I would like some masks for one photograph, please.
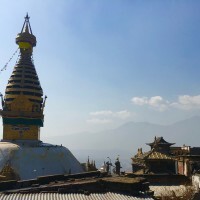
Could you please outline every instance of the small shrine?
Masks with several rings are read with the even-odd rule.
[[[6,164],[3,168],[0,173],[0,180],[4,181],[11,180],[19,180],[19,177],[14,170],[9,164]]]
[[[174,174],[176,173],[176,169],[175,160],[170,152],[170,146],[176,143],[170,143],[164,140],[163,137],[155,137],[154,141],[151,143],[147,143],[151,148],[151,150],[147,152],[143,153],[141,148],[139,148],[137,154],[132,158],[132,168],[133,172],[140,171],[140,173],[148,174],[151,173],[151,174],[164,173]]]
[[[93,171],[97,171],[96,164],[95,165],[95,160],[91,160],[91,162],[88,155],[88,159],[86,163],[82,163],[82,164],[84,171],[88,172]]]

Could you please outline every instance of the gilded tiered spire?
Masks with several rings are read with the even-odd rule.
[[[31,28],[28,14],[27,14],[21,31],[16,38],[16,43],[19,47],[20,51],[20,58],[15,66],[7,85],[5,93],[4,101],[2,103],[3,109],[1,113],[3,120],[4,129],[3,134],[3,140],[39,140],[39,130],[42,125],[43,127],[43,92],[36,71],[32,58],[33,47],[37,46],[36,45],[36,38],[33,34]]]

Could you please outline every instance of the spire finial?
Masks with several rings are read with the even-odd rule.
[[[32,34],[32,32],[29,20],[30,18],[28,14],[28,11],[25,17],[24,16],[25,20],[21,31],[21,34],[23,32],[27,32]],[[29,30],[30,28],[30,32]]]
[[[17,45],[19,45],[20,51],[24,49],[29,49],[31,53],[32,52],[32,48],[36,46],[36,37],[33,35],[31,27],[29,20],[30,18],[28,14],[28,12],[24,18],[25,19],[20,33],[17,35],[16,40]],[[27,43],[26,44],[26,45],[23,44]]]
[[[30,16],[29,18],[28,13],[28,11],[25,17],[25,21],[29,21]]]

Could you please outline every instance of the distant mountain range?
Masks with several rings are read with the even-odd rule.
[[[134,155],[139,147],[143,147],[144,150],[149,150],[149,146],[145,144],[153,141],[155,136],[159,137],[163,136],[165,140],[169,142],[176,143],[174,146],[181,146],[184,144],[191,146],[200,146],[200,116],[196,116],[167,126],[143,122],[129,122],[115,129],[103,131],[95,133],[82,133],[70,135],[61,136],[57,136],[54,138],[47,138],[47,142],[57,144],[61,144],[61,143],[72,151],[78,159],[82,162],[86,160],[89,154],[91,158],[99,160],[100,163],[108,157],[116,158],[119,153],[121,159],[129,159],[130,163],[130,157]]]

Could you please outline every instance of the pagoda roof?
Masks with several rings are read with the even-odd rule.
[[[146,143],[147,145],[152,146],[156,144],[159,145],[163,145],[170,146],[176,144],[174,143],[170,143],[163,139],[163,137],[155,137],[155,138],[154,142],[150,143]]]
[[[158,160],[156,159],[165,160],[172,160],[172,157],[166,154],[156,151],[152,150],[154,151],[151,151],[147,156],[146,154],[145,159],[149,159],[147,160],[151,159],[155,159]]]
[[[151,150],[151,151],[144,153],[141,155],[136,156],[133,158],[131,159],[133,160],[137,159],[144,160],[173,160],[173,158],[171,156],[164,153],[159,152],[154,149]]]

